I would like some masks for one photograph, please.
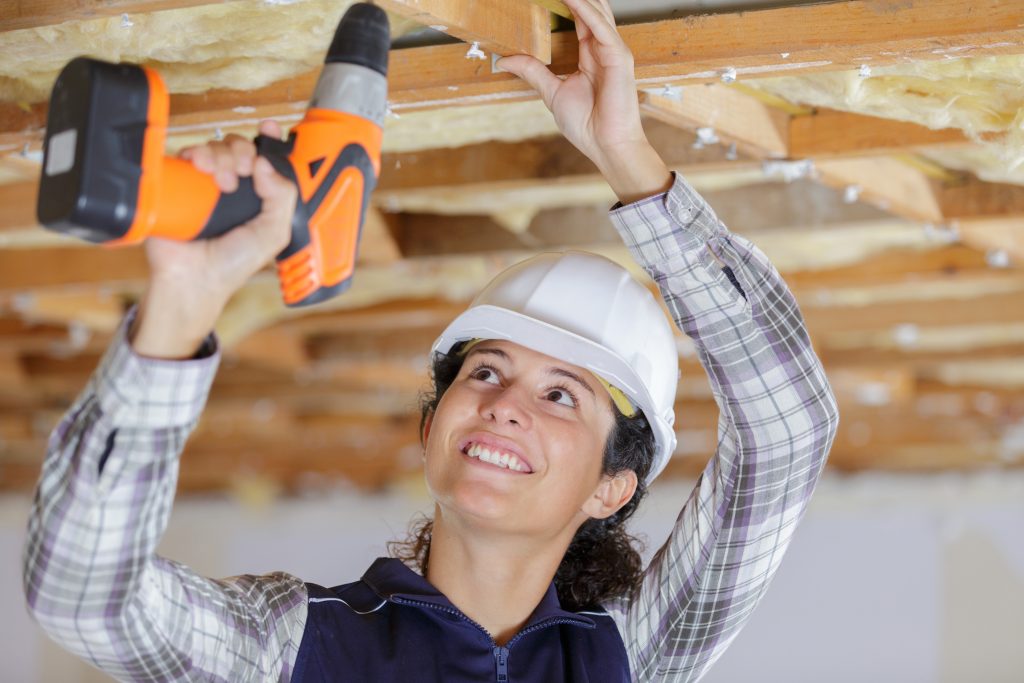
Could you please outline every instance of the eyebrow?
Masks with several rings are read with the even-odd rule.
[[[596,394],[593,388],[579,375],[566,369],[555,366],[546,368],[546,373],[567,378],[573,380],[587,390],[590,394],[596,398]],[[499,357],[506,361],[511,362],[511,357],[504,351],[500,349],[489,347],[483,347],[477,346],[470,350],[467,359],[476,353],[494,355]]]

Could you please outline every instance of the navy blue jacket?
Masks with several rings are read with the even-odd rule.
[[[365,683],[382,682],[479,682],[522,683],[588,682],[615,683],[629,681],[629,665],[624,645],[613,619],[601,609],[578,613],[562,610],[553,583],[521,631],[500,648],[483,628],[462,613],[428,581],[395,558],[379,558],[372,564],[360,581],[332,588],[309,584],[309,611],[292,678],[295,682],[336,681]]]

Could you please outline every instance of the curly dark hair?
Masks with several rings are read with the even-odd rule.
[[[629,419],[615,410],[616,419],[605,445],[603,460],[603,475],[613,475],[629,470],[635,471],[638,481],[634,495],[621,509],[606,519],[589,519],[578,529],[557,570],[554,579],[559,599],[564,608],[576,611],[597,606],[601,602],[628,595],[638,588],[643,572],[640,553],[643,544],[626,531],[626,523],[647,493],[646,479],[652,465],[656,446],[653,432],[642,413]],[[463,363],[460,343],[448,354],[436,354],[431,372],[432,388],[421,396],[421,436],[427,419],[436,409],[441,398],[457,377]],[[413,520],[406,540],[388,542],[388,549],[391,555],[416,567],[425,575],[427,571],[433,520],[427,516]]]

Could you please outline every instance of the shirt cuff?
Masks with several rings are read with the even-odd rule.
[[[220,354],[216,337],[212,333],[204,341],[195,357],[187,360],[169,360],[149,358],[137,354],[128,341],[128,331],[137,312],[134,307],[127,314],[92,378],[91,387],[103,413],[115,427],[168,428],[192,425],[197,421],[203,409],[220,361]]]
[[[663,263],[680,251],[689,251],[700,247],[713,238],[727,234],[727,229],[718,219],[710,205],[678,174],[674,174],[673,186],[667,192],[623,206],[618,205],[609,212],[610,219],[634,257],[641,263]]]

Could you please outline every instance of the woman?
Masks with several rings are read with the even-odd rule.
[[[225,192],[250,173],[265,205],[259,218],[213,242],[190,244],[149,241],[150,286],[84,393],[54,434],[32,514],[25,563],[25,589],[31,612],[55,640],[123,680],[568,681],[682,681],[698,679],[731,641],[765,591],[819,475],[838,423],[834,401],[789,290],[760,251],[721,225],[699,195],[668,170],[641,130],[631,54],[617,33],[607,0],[566,0],[578,20],[580,70],[563,81],[529,56],[506,57],[498,65],[530,82],[551,109],[563,133],[598,166],[622,202],[610,215],[633,255],[654,279],[678,325],[694,340],[722,412],[718,446],[667,542],[644,571],[623,525],[675,446],[671,427],[677,368],[670,332],[652,297],[613,263],[582,254],[537,257],[502,274],[444,333],[434,348],[434,395],[424,408],[424,474],[436,504],[433,520],[397,558],[377,560],[360,581],[329,589],[283,574],[210,580],[153,553],[169,515],[179,452],[202,407],[218,358],[210,330],[229,296],[286,244],[294,193],[245,140],[235,137],[187,152],[197,167],[213,174]],[[280,135],[276,125],[264,123],[262,133]]]

